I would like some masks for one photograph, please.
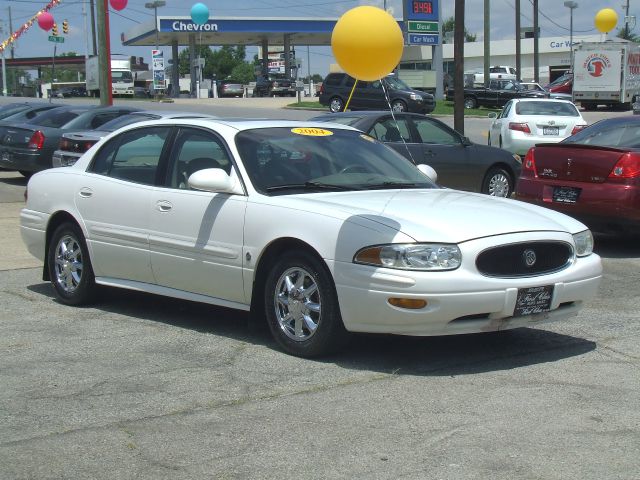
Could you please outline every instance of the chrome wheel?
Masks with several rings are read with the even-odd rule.
[[[330,111],[334,113],[340,112],[342,111],[344,106],[343,102],[340,98],[336,97],[335,97],[330,100]]]
[[[96,292],[95,279],[86,243],[81,230],[75,223],[64,223],[54,231],[48,247],[46,264],[48,277],[51,281],[54,291],[58,300],[67,305],[78,305],[90,303]]]
[[[58,241],[55,252],[55,281],[64,292],[68,294],[73,294],[77,289],[82,279],[83,269],[83,255],[81,246],[75,238],[69,235],[65,235]]]
[[[407,108],[406,104],[402,101],[401,100],[397,100],[393,102],[392,106],[392,110],[395,112],[404,112],[408,109]]]
[[[482,193],[498,197],[508,198],[511,194],[513,190],[513,183],[511,175],[503,169],[498,167],[493,167],[488,173],[483,183]]]
[[[316,333],[321,317],[321,299],[318,286],[313,276],[303,268],[293,267],[284,272],[277,280],[274,301],[275,313],[278,324],[283,333],[291,339],[300,342],[308,340]]]

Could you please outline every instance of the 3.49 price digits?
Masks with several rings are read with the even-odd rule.
[[[432,14],[433,10],[432,1],[415,0],[411,3],[413,3],[413,9],[412,9],[414,14]]]

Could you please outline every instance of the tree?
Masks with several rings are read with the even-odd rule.
[[[255,80],[255,67],[251,64],[247,62],[243,62],[243,63],[236,65],[231,72],[230,77],[234,80],[247,84]]]
[[[446,40],[447,36],[446,33],[450,32],[453,34],[455,27],[455,20],[453,16],[451,16],[442,23],[442,33],[443,43],[447,43]],[[465,26],[464,31],[465,42],[475,42],[477,37],[475,34],[470,34]]]
[[[637,34],[632,33],[630,29],[628,31],[623,27],[618,30],[616,37],[636,43],[640,43],[640,36],[636,35]]]
[[[205,62],[203,73],[203,78],[210,79],[215,78],[219,80],[231,77],[234,68],[245,63],[246,48],[243,46],[230,46],[226,45],[214,51],[208,46],[202,45],[196,47],[195,54],[197,59],[198,53]],[[190,49],[186,48],[179,53],[179,74],[183,76],[190,73]]]

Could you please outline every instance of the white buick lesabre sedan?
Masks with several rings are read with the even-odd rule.
[[[563,214],[517,201],[439,188],[423,167],[419,169],[390,148],[352,128],[335,124],[285,121],[229,121],[209,119],[155,120],[127,126],[103,138],[72,166],[35,173],[28,184],[26,208],[21,213],[21,233],[30,252],[43,261],[44,280],[51,280],[57,299],[72,306],[89,302],[101,284],[263,313],[277,342],[288,352],[301,356],[320,356],[343,346],[350,332],[372,332],[420,336],[493,331],[571,317],[594,295],[602,275],[601,259],[592,252],[593,236],[583,224]]]

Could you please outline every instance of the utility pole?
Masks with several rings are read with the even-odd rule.
[[[487,89],[489,87],[490,77],[490,0],[484,0],[484,84]]]
[[[539,84],[539,44],[538,42],[539,38],[538,15],[538,0],[533,0],[533,17],[534,39],[534,82]]]
[[[7,97],[7,85],[6,68],[5,55],[5,51],[3,48],[2,53],[2,59],[1,57],[2,65],[2,92],[3,96]],[[3,22],[1,23],[0,24],[0,33],[4,33],[4,22]]]
[[[113,104],[112,93],[112,84],[110,54],[110,38],[108,20],[108,0],[98,0],[97,11],[99,45],[99,49],[98,53],[100,70],[99,74],[100,96],[100,104],[104,106],[108,106]]]
[[[518,80],[522,80],[521,69],[521,19],[520,4],[520,0],[515,0],[515,17],[516,55],[516,69]]]
[[[629,34],[629,8],[630,0],[627,0],[625,5],[622,6],[625,8],[625,24],[624,35],[624,39],[628,40]]]
[[[465,26],[465,0],[455,0],[454,14],[455,16],[454,39],[454,63],[455,67],[454,74],[454,129],[464,135],[464,53],[464,42],[465,38],[464,34]]]
[[[96,27],[95,8],[94,0],[90,0],[90,8],[91,24],[93,48],[93,56],[97,55],[96,31]]]
[[[9,27],[9,31],[10,33],[14,32],[12,22],[12,17],[11,6],[8,7]],[[15,59],[14,52],[14,42],[11,43],[10,53],[11,59]]]

